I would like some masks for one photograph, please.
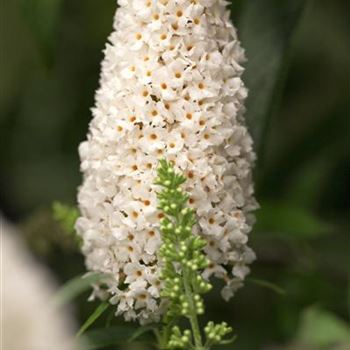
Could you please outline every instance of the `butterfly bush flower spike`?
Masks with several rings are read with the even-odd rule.
[[[128,320],[137,319],[142,323],[158,321],[165,309],[160,293],[163,285],[160,275],[159,249],[162,243],[160,233],[157,228],[164,214],[157,206],[157,193],[160,187],[154,183],[160,158],[168,159],[187,179],[183,190],[190,194],[188,203],[196,212],[196,221],[191,232],[205,240],[204,252],[209,263],[202,273],[205,280],[215,277],[224,280],[222,295],[227,301],[241,285],[255,256],[247,243],[253,220],[252,211],[257,207],[253,194],[251,171],[255,157],[252,147],[252,141],[244,122],[244,102],[247,92],[241,79],[244,53],[237,38],[236,31],[230,20],[225,1],[217,0],[120,0],[114,23],[114,30],[106,47],[99,88],[87,139],[79,147],[84,180],[78,195],[81,217],[77,220],[76,227],[83,241],[82,247],[88,269],[113,275],[106,285],[95,287],[94,296],[109,296],[110,302],[117,305],[117,312]]]

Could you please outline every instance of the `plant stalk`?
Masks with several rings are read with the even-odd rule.
[[[184,276],[183,274],[184,280],[184,284],[186,296],[190,307],[189,308],[189,315],[188,317],[191,325],[193,337],[194,339],[195,350],[203,350],[204,348],[203,346],[201,333],[200,331],[198,319],[194,300],[193,291],[191,280],[191,272],[187,266],[183,266]]]

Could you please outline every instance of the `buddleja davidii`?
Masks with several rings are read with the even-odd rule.
[[[226,323],[216,324],[209,322],[204,329],[206,338],[203,342],[203,333],[200,328],[197,316],[204,313],[204,304],[202,296],[212,288],[211,284],[204,280],[201,273],[210,263],[202,251],[206,244],[205,240],[192,232],[196,221],[194,209],[187,207],[188,195],[180,187],[187,179],[183,176],[175,172],[171,163],[163,159],[158,168],[158,176],[155,183],[161,186],[162,190],[158,195],[159,207],[164,213],[160,228],[163,242],[159,252],[163,265],[161,276],[164,284],[161,295],[168,300],[167,311],[163,319],[164,325],[159,341],[161,349],[184,349],[205,350],[216,344],[223,344],[232,340],[223,340],[223,338],[233,331]],[[176,325],[181,317],[188,318],[191,328],[182,330]]]

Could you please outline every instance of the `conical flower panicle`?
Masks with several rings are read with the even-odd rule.
[[[118,312],[128,319],[138,318],[141,322],[156,320],[161,313],[159,271],[157,254],[161,243],[160,235],[157,229],[162,215],[157,208],[157,186],[153,184],[159,159],[164,158],[172,161],[176,169],[185,174],[187,179],[184,189],[191,194],[190,205],[196,210],[198,222],[194,230],[207,241],[205,252],[211,262],[204,272],[205,279],[213,275],[225,281],[223,296],[227,300],[241,284],[249,269],[247,265],[254,260],[254,252],[246,245],[252,221],[250,212],[256,208],[251,178],[251,169],[255,156],[252,149],[252,141],[243,120],[244,102],[247,92],[240,77],[244,69],[240,65],[244,58],[235,30],[230,20],[225,1],[217,0],[120,0],[114,23],[114,30],[109,39],[102,64],[101,85],[96,94],[96,101],[87,141],[80,144],[81,169],[85,178],[78,195],[81,214],[76,226],[83,239],[83,250],[89,270],[111,273],[114,277],[108,284],[107,292],[112,296],[110,302],[118,304]]]

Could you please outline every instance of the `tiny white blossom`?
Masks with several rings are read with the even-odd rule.
[[[83,249],[88,269],[111,273],[116,277],[108,282],[107,290],[111,295],[111,302],[117,305],[117,314],[123,314],[127,320],[138,319],[143,323],[158,320],[164,310],[159,295],[160,289],[158,255],[161,239],[157,228],[162,215],[157,208],[156,192],[158,188],[153,184],[159,159],[165,157],[187,176],[187,181],[184,189],[190,194],[189,205],[197,211],[198,223],[194,228],[194,234],[198,234],[208,241],[205,251],[211,263],[204,273],[205,278],[215,277],[224,280],[223,298],[228,299],[241,284],[249,270],[247,266],[256,258],[247,245],[248,237],[253,222],[251,212],[257,206],[253,196],[251,170],[255,157],[250,136],[244,123],[244,102],[247,92],[241,79],[244,55],[223,0],[119,0],[119,8],[115,16],[114,31],[109,38],[102,67],[100,87],[96,94],[96,101],[87,141],[81,144],[79,150],[84,181],[79,191],[78,199],[82,215],[75,226],[83,239]]]

